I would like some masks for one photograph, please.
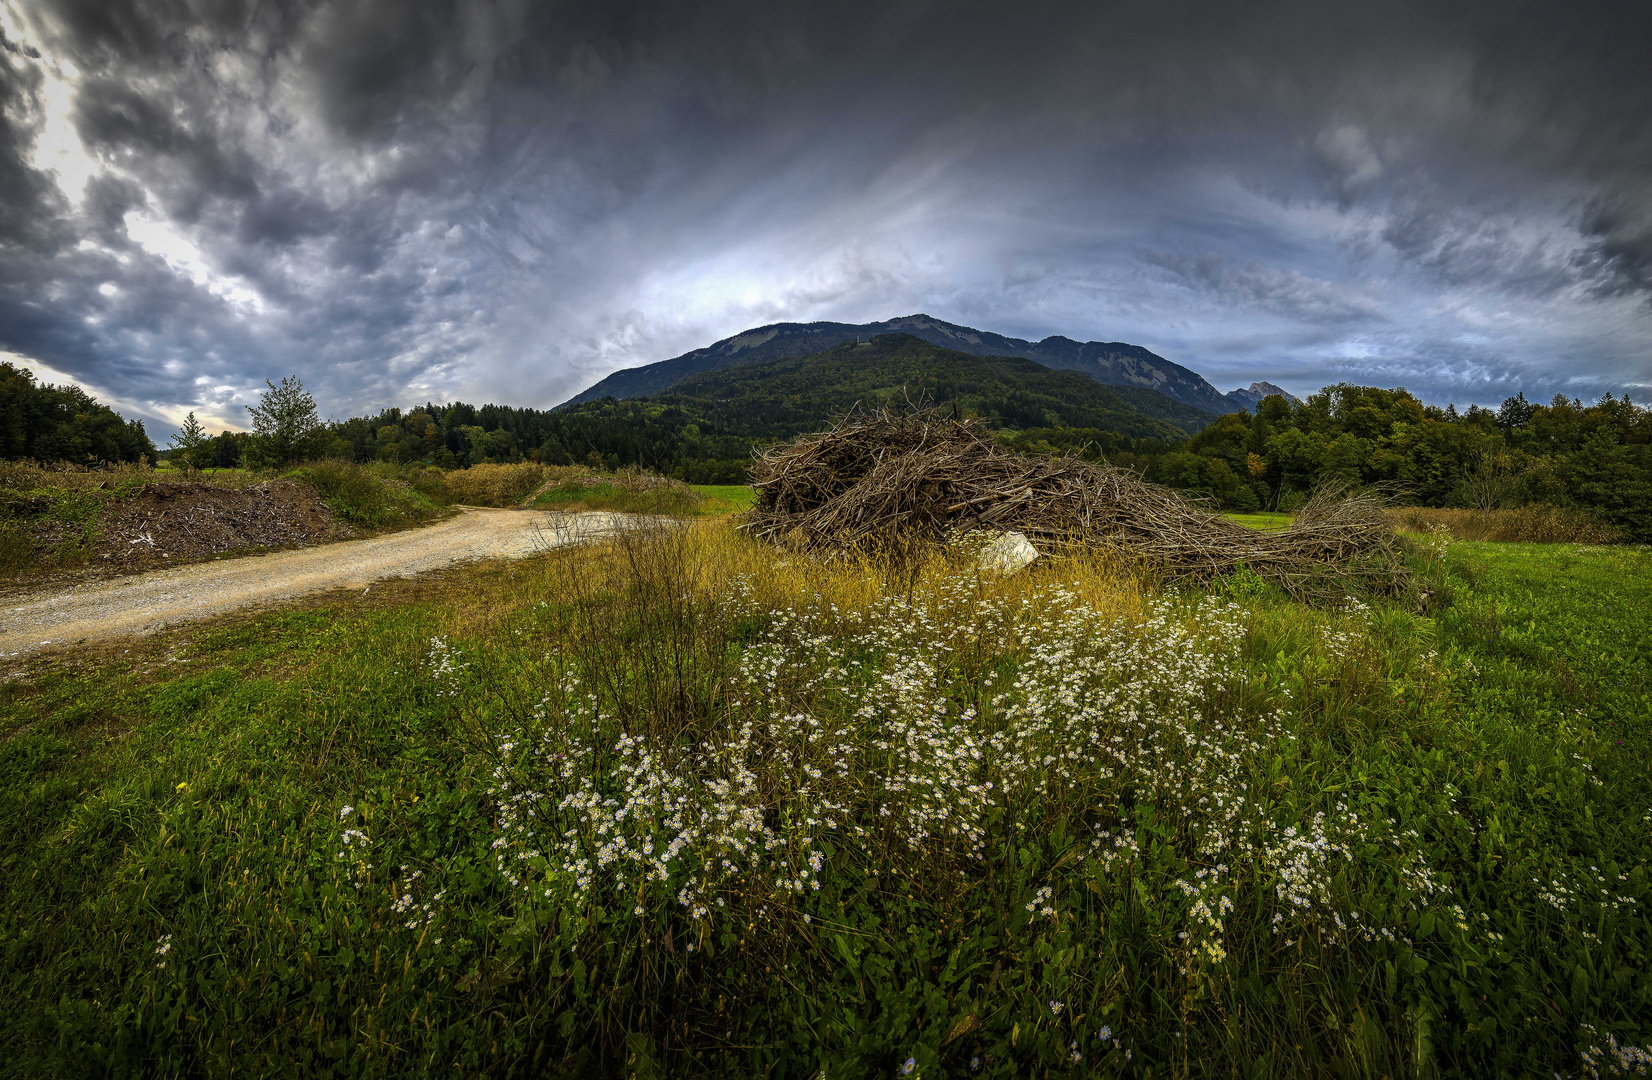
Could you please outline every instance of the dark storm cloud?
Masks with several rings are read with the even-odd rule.
[[[10,41],[0,29],[0,114],[0,243],[7,249],[33,250],[51,244],[51,224],[60,212],[61,197],[50,179],[28,165],[24,152],[32,140],[28,132],[39,81],[31,69],[35,50]]]
[[[1292,271],[1281,270],[1261,263],[1236,264],[1222,256],[1209,253],[1199,256],[1172,254],[1150,258],[1179,282],[1207,294],[1226,306],[1251,312],[1275,315],[1311,325],[1356,323],[1382,319],[1381,305],[1351,290]]]
[[[1585,211],[1581,227],[1589,242],[1577,259],[1578,266],[1596,285],[1598,291],[1607,295],[1652,293],[1652,206],[1632,207],[1626,198],[1612,203],[1596,202]]]
[[[1584,394],[1652,382],[1652,84],[1641,70],[1652,19],[1647,5],[1166,4],[1038,5],[722,3],[717,5],[369,0],[191,5],[153,0],[13,0],[0,78],[0,345],[163,416],[190,407],[231,420],[267,376],[297,371],[335,414],[453,394],[548,406],[616,367],[659,360],[754,324],[786,318],[878,319],[917,310],[1007,333],[1139,341],[1226,384],[1269,378],[1301,393],[1329,380],[1400,381],[1433,398],[1482,399],[1584,376]]]

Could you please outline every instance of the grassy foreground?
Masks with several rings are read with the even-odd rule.
[[[1463,543],[1419,548],[1418,569],[1448,601],[1430,618],[1373,601],[1308,610],[1247,577],[1195,592],[1160,591],[1105,563],[1060,562],[1005,580],[981,580],[956,559],[896,575],[870,567],[823,568],[752,547],[719,521],[512,564],[452,571],[79,655],[42,659],[0,684],[0,998],[0,1075],[290,1075],[1243,1076],[1613,1075],[1642,1066],[1652,1033],[1649,918],[1652,551]]]

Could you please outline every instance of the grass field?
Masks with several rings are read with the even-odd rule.
[[[703,512],[713,514],[728,514],[742,512],[749,509],[756,503],[756,493],[754,489],[746,485],[694,485],[692,489],[705,500],[702,506]]]
[[[1067,561],[997,581],[942,562],[896,574],[777,557],[710,518],[692,529],[428,576],[28,663],[0,682],[1,1043],[3,1076],[170,1075],[1305,1076],[1603,1076],[1635,1068],[1651,1039],[1652,855],[1652,554],[1646,548],[1457,543],[1418,547],[1414,567],[1447,602],[1431,618],[1365,596],[1332,610],[1301,607],[1249,577],[1185,592],[1156,589],[1103,562]]]
[[[1278,512],[1267,512],[1247,513],[1233,512],[1222,515],[1232,520],[1258,530],[1281,529],[1288,527],[1292,519],[1290,514]]]

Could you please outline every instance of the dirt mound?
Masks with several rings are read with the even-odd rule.
[[[288,479],[278,479],[237,490],[197,482],[167,481],[149,483],[109,506],[102,516],[93,560],[128,571],[203,559],[239,549],[288,547],[338,539],[352,535],[308,484]]]
[[[1296,592],[1309,591],[1310,581],[1323,585],[1325,576],[1389,577],[1403,572],[1393,555],[1395,540],[1378,498],[1318,499],[1299,514],[1290,529],[1262,534],[1195,505],[1175,492],[1143,481],[1130,472],[1072,457],[1026,457],[1001,448],[987,431],[968,421],[948,420],[935,413],[882,412],[845,417],[835,428],[766,450],[753,468],[758,500],[742,526],[754,534],[806,550],[896,552],[974,529],[1023,533],[1040,545],[1107,544],[1176,576],[1207,577],[1246,566]]]

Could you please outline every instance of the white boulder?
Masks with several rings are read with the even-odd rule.
[[[1021,532],[1008,532],[1000,535],[981,549],[978,565],[983,572],[1007,576],[1019,572],[1039,558],[1039,552]]]

